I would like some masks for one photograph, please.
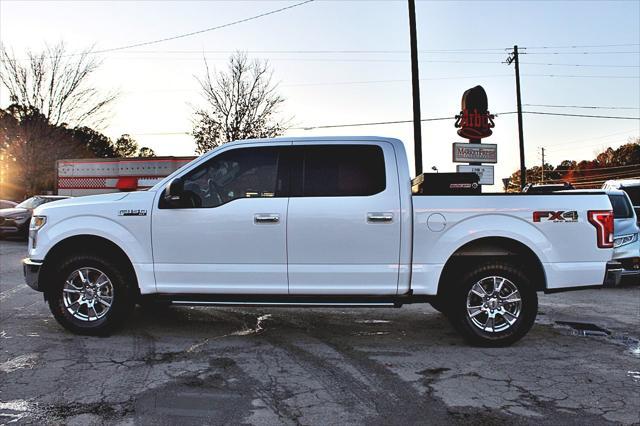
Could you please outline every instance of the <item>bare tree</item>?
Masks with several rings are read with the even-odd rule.
[[[88,49],[78,53],[69,53],[63,42],[53,46],[48,46],[41,52],[26,51],[26,58],[17,58],[13,52],[9,52],[4,45],[0,45],[0,83],[7,88],[11,104],[17,104],[39,111],[52,125],[69,124],[76,126],[83,124],[98,125],[104,120],[107,108],[117,97],[117,93],[103,94],[91,84],[91,77],[100,67],[101,61]]]
[[[278,119],[277,115],[284,98],[277,94],[277,84],[273,83],[273,73],[267,61],[250,61],[245,53],[238,52],[230,57],[228,71],[212,73],[205,58],[206,74],[201,78],[197,78],[207,105],[203,108],[197,108],[194,113],[193,128],[193,135],[196,141],[196,153],[201,154],[221,144],[234,140],[252,138],[274,137],[283,133],[287,123]]]

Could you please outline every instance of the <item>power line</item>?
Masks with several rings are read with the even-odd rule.
[[[549,169],[544,170],[544,173],[567,173],[570,171],[574,173],[576,172],[581,173],[585,173],[591,171],[610,170],[614,169],[629,168],[633,167],[637,168],[640,166],[633,164],[635,165],[615,166],[603,167],[599,167],[596,169],[582,169],[552,170],[547,170]],[[626,173],[626,170],[621,170],[620,173]],[[617,173],[616,171],[611,173]],[[630,171],[635,171],[634,169]],[[546,152],[546,147],[545,150]]]
[[[567,177],[566,175],[558,179],[545,179],[550,182],[565,181],[569,181],[574,183],[581,184],[595,183],[604,181],[612,179],[629,178],[634,178],[639,175],[637,171],[633,171],[625,174],[606,174],[600,175],[582,176],[574,178],[573,176]]]
[[[411,53],[407,50],[398,49],[384,50],[354,50],[334,49],[312,50],[245,50],[239,49],[243,52],[250,54],[406,54]],[[192,50],[136,50],[124,53],[141,54],[196,54],[200,55],[205,54],[232,54],[239,50]],[[419,50],[419,53],[428,53],[459,54],[504,55],[502,49],[498,52],[490,51],[483,49],[475,49],[470,51],[452,50]]]
[[[354,127],[358,127],[380,125],[400,124],[413,123],[413,120],[397,120],[393,121],[370,122],[362,123],[349,123],[343,124],[321,125],[298,127],[291,128],[291,130],[311,130],[318,129],[337,128]],[[419,121],[424,122],[450,120],[456,119],[452,116],[453,117],[446,117],[430,118],[422,119]]]
[[[625,141],[618,141],[614,142],[601,142],[584,145],[584,144],[578,147],[572,146],[559,146],[556,148],[550,150],[552,156],[564,155],[566,154],[558,154],[558,152],[570,150],[574,150],[580,148],[600,148],[604,149],[615,146],[620,146],[629,142]]]
[[[571,140],[566,143],[563,145],[567,145],[575,143],[582,143],[587,141],[603,139],[610,137],[632,132],[636,132],[638,131],[637,127],[632,129],[626,130],[604,135],[596,136],[584,139],[585,138]]]
[[[534,77],[541,77],[564,78],[596,78],[619,79],[640,79],[636,76],[622,76],[600,75],[577,75],[555,74],[522,74],[523,76]]]
[[[610,65],[588,64],[583,64],[561,63],[557,63],[535,62],[522,62],[522,64],[532,65],[555,66],[561,66],[584,67],[591,67],[614,68],[640,68],[640,65]]]
[[[361,127],[367,126],[384,125],[401,124],[412,123],[414,120],[395,120],[391,121],[368,122],[356,123],[345,123],[321,125],[312,125],[288,128],[290,130],[308,130],[334,128]],[[190,132],[152,132],[148,133],[132,133],[130,134],[138,136],[165,135],[183,135],[190,134]],[[456,119],[452,116],[450,117],[446,117],[424,118],[419,121],[423,122],[442,121]],[[494,114],[497,116],[515,114],[515,111],[509,111]],[[548,115],[573,116],[584,117],[584,115],[558,114],[549,113]],[[528,111],[523,111],[523,114],[544,114],[544,113]],[[594,116],[600,118],[622,118],[620,117]],[[623,117],[629,119],[636,119],[631,117]]]
[[[326,50],[241,50],[249,54],[301,54],[305,55],[312,54],[362,54],[381,55],[406,54],[410,52],[406,50],[345,50],[330,49]],[[141,54],[195,54],[199,55],[206,54],[231,54],[237,52],[237,50],[136,50],[124,53]],[[504,51],[488,51],[480,49],[471,51],[447,50],[420,50],[419,53],[432,54],[443,54],[447,55],[451,54],[462,55],[504,55]],[[594,54],[598,55],[609,54],[640,54],[640,51],[606,51],[602,52],[522,52],[522,54],[543,55],[561,55],[565,54],[584,55]]]
[[[350,81],[324,82],[306,82],[300,83],[280,84],[279,87],[303,87],[326,86],[361,85],[372,84],[405,83],[412,80],[406,79],[390,79],[388,80],[372,80]],[[506,78],[512,76],[507,74],[496,74],[493,75],[457,76],[437,77],[421,78],[420,81],[429,81],[467,79],[472,78],[476,79],[485,78]],[[581,76],[575,75],[531,74],[522,74],[523,76],[534,77],[569,77],[592,78],[637,78],[629,76],[609,76],[603,75],[595,76],[591,75]],[[192,89],[160,89],[138,90],[124,91],[125,94],[138,93],[163,92],[196,92],[200,89],[194,88]],[[601,107],[562,105],[522,104],[526,106],[580,108],[619,109],[640,109],[632,107]]]
[[[392,53],[409,53],[409,50],[403,49],[298,49],[292,50],[243,50],[249,53],[285,53],[316,54],[337,53],[354,54],[379,53],[383,54]],[[438,49],[419,49],[419,53],[462,53],[469,54],[476,53],[481,54],[485,52],[493,52],[490,54],[503,54],[512,47],[502,47],[498,48],[460,48]],[[193,49],[167,50],[160,49],[158,50],[137,50],[130,53],[158,53],[181,54],[196,53],[194,54],[211,53],[220,53],[225,54],[234,53],[238,50],[197,50]],[[552,49],[569,48],[616,47],[623,47],[640,46],[640,42],[631,44],[593,45],[572,46],[520,47],[526,52],[520,52],[529,54],[528,50],[535,49]],[[567,52],[565,53],[578,54],[583,52]],[[589,53],[610,53],[608,52],[586,52]],[[640,53],[640,52],[624,52],[622,53]],[[532,53],[541,54],[544,52],[533,52]],[[613,53],[619,53],[614,51]],[[271,12],[276,13],[277,11]]]
[[[547,112],[531,111],[523,111],[527,114],[544,115],[556,116],[577,117],[592,118],[615,119],[638,120],[640,120],[640,117],[633,117],[615,116],[593,115],[580,114],[558,113]]]
[[[569,52],[561,51],[559,52],[524,52],[521,54],[534,55],[588,55],[595,54],[593,55],[612,54],[640,54],[640,51],[603,51],[591,52],[587,51],[577,52]]]
[[[545,107],[552,108],[569,108],[592,109],[608,109],[629,110],[639,110],[640,107],[631,107],[609,106],[594,106],[572,105],[561,105],[539,104],[522,104],[528,106]]]
[[[569,48],[592,48],[615,47],[623,47],[636,46],[640,46],[640,43],[627,43],[623,44],[611,44],[589,45],[575,45],[553,46],[530,46],[524,49],[546,49]]]
[[[143,42],[106,49],[99,50],[90,52],[90,53],[95,54],[105,53],[117,51],[155,44],[188,37],[224,28],[254,20],[278,13],[304,5],[314,1],[315,0],[306,0],[301,2],[267,12],[242,19],[216,26],[200,30],[164,38]]]

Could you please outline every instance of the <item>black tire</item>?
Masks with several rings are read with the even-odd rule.
[[[135,279],[129,267],[122,262],[105,255],[91,254],[73,254],[61,260],[53,272],[46,290],[46,294],[50,310],[59,324],[75,334],[101,336],[108,335],[122,326],[124,322],[134,308],[137,295]],[[112,287],[110,306],[101,318],[84,321],[75,317],[69,309],[73,310],[72,305],[68,309],[65,305],[63,289],[67,280],[74,272],[83,268],[87,268],[101,272],[105,275],[110,282]]]
[[[499,347],[508,346],[518,341],[531,329],[537,316],[538,302],[536,290],[529,278],[515,265],[504,262],[486,262],[475,266],[472,270],[455,282],[447,295],[447,317],[455,327],[471,344],[488,347]],[[494,291],[493,296],[488,293],[485,300],[472,290],[476,284],[490,288],[493,284]],[[496,281],[500,287],[500,278],[505,278],[501,295],[495,293]],[[509,298],[506,296],[514,286],[518,294]],[[519,313],[516,319],[505,310]],[[506,303],[510,300],[514,300],[520,297],[520,305],[517,301]],[[494,320],[489,320],[490,315],[494,316]],[[470,306],[468,310],[467,306],[468,299]],[[499,304],[495,311],[492,308]],[[470,312],[476,315],[473,319]],[[493,331],[486,331],[491,327]],[[492,279],[499,276],[497,280]]]

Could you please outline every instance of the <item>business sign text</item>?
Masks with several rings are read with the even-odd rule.
[[[483,144],[461,143],[453,143],[453,162],[476,163],[497,163],[497,144]]]

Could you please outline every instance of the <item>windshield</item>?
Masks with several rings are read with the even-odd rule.
[[[614,218],[618,219],[621,218],[629,218],[633,217],[632,208],[626,196],[622,195],[608,195],[613,208]]]
[[[16,206],[16,208],[33,209],[41,205],[51,201],[55,201],[57,199],[55,198],[47,198],[35,196],[28,199],[22,202]]]

